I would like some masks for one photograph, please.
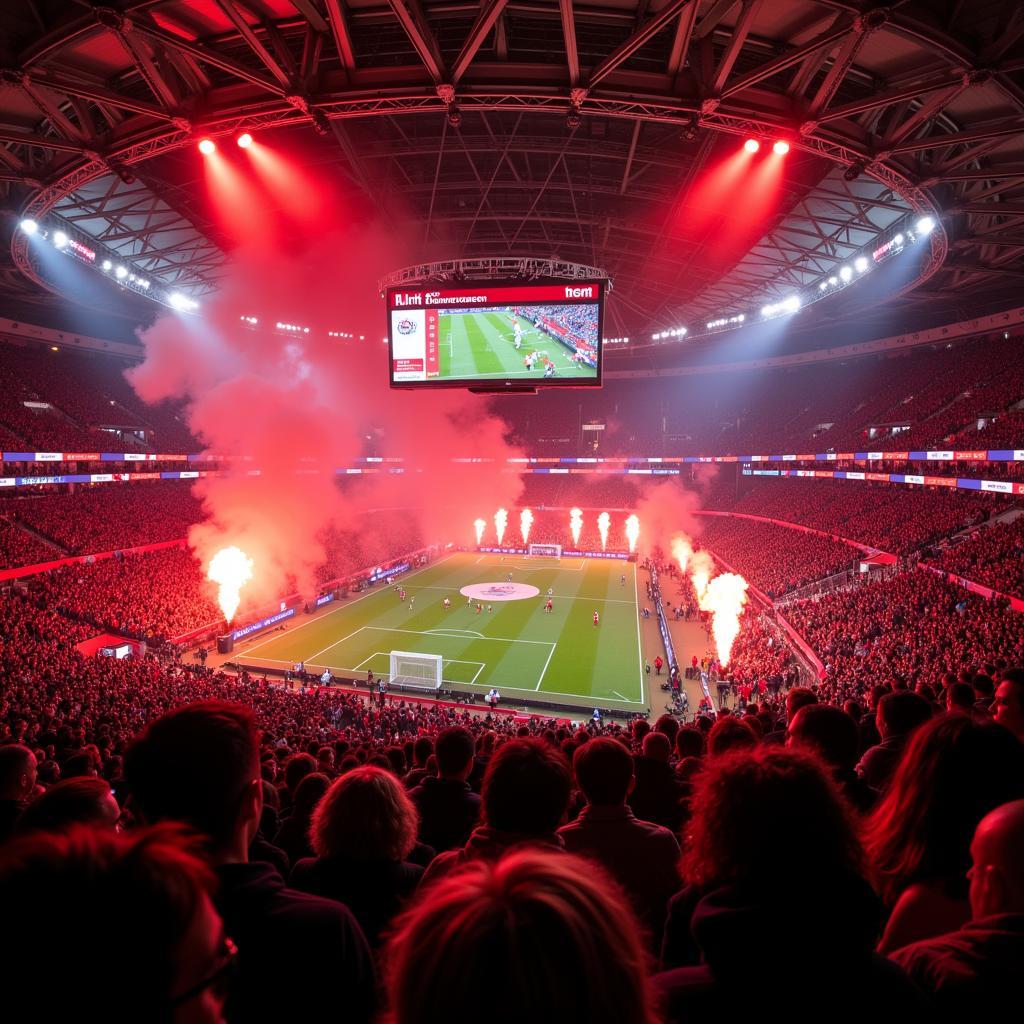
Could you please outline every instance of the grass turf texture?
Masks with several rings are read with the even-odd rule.
[[[570,350],[523,317],[516,317],[522,328],[522,347],[517,351],[514,344],[514,324],[509,315],[501,312],[444,314],[439,316],[439,377],[452,379],[509,378],[533,380],[543,380],[543,362],[538,360],[535,370],[527,370],[523,361],[529,352],[538,351],[546,354],[556,366],[558,378],[596,378],[596,369],[585,364],[573,364]]]
[[[256,639],[234,658],[252,669],[286,667],[305,660],[307,670],[319,675],[326,666],[339,675],[387,675],[391,650],[442,655],[445,686],[482,693],[496,686],[507,703],[528,703],[530,699],[551,700],[591,708],[595,705],[638,711],[647,707],[640,661],[635,565],[617,560],[484,555],[457,553],[400,579],[407,596],[403,603],[393,587],[380,586],[361,597],[279,634]],[[502,583],[510,571],[514,582],[535,586],[541,591],[537,597],[492,603],[493,612],[477,614],[459,588],[475,583]],[[553,612],[543,612],[549,586],[553,592]],[[593,611],[599,611],[600,625],[593,627]],[[442,607],[446,596],[452,601],[449,612]]]

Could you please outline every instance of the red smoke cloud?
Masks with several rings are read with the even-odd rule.
[[[249,606],[277,598],[294,579],[307,594],[314,586],[314,571],[324,560],[323,536],[328,528],[362,530],[368,508],[415,506],[424,540],[471,540],[473,518],[501,505],[513,506],[522,488],[520,476],[504,472],[507,458],[521,454],[505,442],[505,423],[493,415],[484,399],[457,390],[429,394],[389,389],[384,308],[375,282],[382,273],[409,262],[408,252],[395,237],[371,227],[323,236],[300,256],[270,253],[263,247],[238,252],[222,291],[204,302],[200,316],[166,315],[141,334],[146,360],[126,375],[144,401],[184,398],[189,426],[212,455],[253,456],[252,463],[232,463],[230,476],[202,478],[195,487],[208,517],[190,532],[189,542],[204,568],[215,551],[228,543],[240,546],[255,562],[254,580],[242,600]],[[356,484],[340,488],[333,470],[351,465],[366,449],[370,438],[377,454],[405,456],[405,475],[355,477]],[[311,329],[285,337],[272,329],[278,319]],[[494,461],[470,467],[450,463],[453,456],[473,456]],[[365,340],[343,341],[327,336],[329,330],[349,331]],[[242,315],[260,318],[255,331],[241,323]],[[260,476],[245,476],[245,468],[259,468]]]

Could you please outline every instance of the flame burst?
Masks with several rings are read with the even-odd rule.
[[[689,562],[691,582],[699,603],[703,598],[711,579],[714,568],[714,563],[706,551],[699,550],[692,552]]]
[[[610,523],[610,516],[608,512],[602,512],[598,517],[598,527],[603,551],[606,550],[607,540]]]
[[[218,602],[228,624],[232,621],[240,603],[240,592],[242,587],[253,578],[253,561],[235,545],[220,549],[214,556],[209,565],[207,575],[210,580],[219,585]]]
[[[747,601],[746,593],[748,586],[747,582],[742,576],[732,573],[718,575],[708,583],[700,602],[701,610],[712,612],[712,631],[715,641],[719,662],[724,668],[730,660],[733,644],[739,632],[739,618]]]
[[[681,534],[677,534],[671,538],[671,550],[673,557],[677,560],[681,572],[685,574],[690,560],[694,553],[692,546],[687,538]]]
[[[638,518],[634,513],[626,519],[625,526],[625,533],[627,538],[630,554],[635,552],[637,540],[640,532],[640,523]]]
[[[578,548],[580,534],[582,527],[582,518],[583,514],[581,509],[573,507],[570,511],[570,529],[574,545]]]
[[[497,536],[497,543],[499,547],[502,545],[504,533],[507,525],[508,515],[507,510],[501,508],[495,513],[494,520]]]
[[[481,518],[477,518],[474,522],[474,526],[476,535],[476,542],[478,546],[481,544],[483,534],[486,524],[485,520]]]
[[[520,514],[520,528],[524,546],[528,543],[528,539],[534,519],[534,515],[530,509],[523,509]]]

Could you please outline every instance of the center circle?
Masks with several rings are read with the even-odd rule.
[[[540,593],[539,588],[526,584],[506,582],[488,582],[468,585],[461,588],[460,593],[469,598],[484,602],[515,601],[535,597]]]

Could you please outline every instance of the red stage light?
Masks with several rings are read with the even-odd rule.
[[[747,139],[744,144],[745,151],[752,154],[758,152],[760,145],[759,141],[755,139]]]
[[[212,139],[204,138],[198,143],[198,150],[204,155],[210,155],[216,150],[216,146]]]
[[[790,151],[790,146],[788,142],[781,140],[777,140],[773,146],[773,152],[777,155],[781,156],[786,154]]]
[[[240,148],[245,149],[249,148],[253,142],[252,136],[247,132],[240,135],[237,139],[237,144]]]

